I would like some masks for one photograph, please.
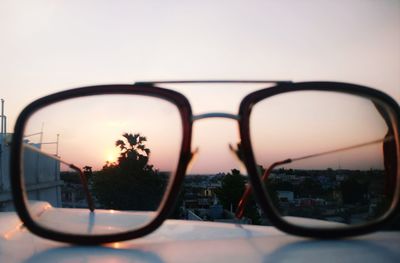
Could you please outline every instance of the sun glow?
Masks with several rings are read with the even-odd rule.
[[[117,153],[113,152],[115,151],[111,151],[109,152],[108,152],[106,160],[109,163],[113,163],[117,161]]]

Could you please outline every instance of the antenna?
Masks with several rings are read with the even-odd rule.
[[[59,136],[61,135],[57,134],[56,149],[56,156],[58,156],[59,146]]]
[[[55,135],[57,136],[56,141],[48,142],[43,142],[44,132],[44,122],[42,122],[41,127],[41,128],[40,132],[32,133],[33,134],[24,135],[24,138],[32,137],[33,136],[38,136],[39,134],[39,141],[38,146],[39,150],[42,150],[42,146],[45,145],[52,145],[50,144],[56,145],[56,152],[54,155],[58,157],[59,157],[58,152],[59,154],[59,140],[60,134]]]
[[[1,122],[1,127],[0,131],[1,131],[0,133],[2,134],[6,134],[7,131],[6,126],[6,116],[4,114],[4,99],[1,99],[1,116],[0,114]]]
[[[43,141],[43,137],[44,123],[42,122],[41,130],[39,134],[40,134],[39,145],[39,149],[43,148],[42,147]]]

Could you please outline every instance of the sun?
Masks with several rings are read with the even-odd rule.
[[[117,161],[117,158],[115,153],[113,152],[109,152],[107,155],[106,161],[109,163],[113,163]]]

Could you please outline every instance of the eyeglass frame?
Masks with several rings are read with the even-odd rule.
[[[16,212],[27,229],[39,236],[50,239],[63,242],[89,245],[123,241],[142,237],[154,231],[167,219],[177,200],[189,164],[193,155],[191,148],[192,126],[195,120],[188,98],[176,91],[156,86],[160,84],[178,84],[203,83],[207,84],[230,83],[253,84],[275,84],[275,86],[257,90],[245,96],[240,103],[237,121],[238,121],[241,146],[241,160],[245,166],[254,195],[263,212],[275,227],[287,233],[300,236],[325,239],[340,238],[364,234],[378,230],[392,219],[400,212],[400,112],[399,106],[395,100],[381,91],[359,85],[339,82],[302,82],[278,81],[265,81],[208,80],[204,81],[169,81],[137,82],[133,84],[102,85],[85,87],[67,90],[52,94],[36,100],[24,108],[17,119],[12,138],[10,163],[12,194],[15,206]],[[175,105],[179,111],[182,123],[182,139],[178,163],[176,171],[157,210],[157,214],[150,222],[138,229],[127,231],[122,233],[93,235],[71,234],[52,230],[39,225],[33,220],[28,211],[22,175],[22,154],[23,134],[26,122],[32,114],[40,109],[52,104],[73,98],[100,95],[113,95],[111,94],[130,95],[142,95],[166,100]],[[344,228],[313,228],[295,225],[284,220],[274,206],[258,172],[256,163],[251,144],[251,139],[249,125],[249,119],[252,107],[258,102],[276,95],[296,91],[324,91],[344,93],[358,96],[381,102],[389,114],[393,128],[396,146],[397,162],[396,187],[391,205],[384,215],[365,224],[352,226]]]

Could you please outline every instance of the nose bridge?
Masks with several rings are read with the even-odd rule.
[[[194,114],[191,118],[196,127],[193,132],[192,143],[193,150],[192,151],[194,157],[189,169],[193,172],[200,173],[197,171],[204,170],[208,173],[218,173],[222,171],[228,171],[235,169],[245,171],[242,161],[238,158],[236,145],[240,144],[240,136],[237,127],[241,115],[224,112],[215,111],[199,114]],[[210,119],[210,123],[209,121],[195,123],[196,120]],[[234,120],[234,122],[221,120],[212,120],[216,118]]]
[[[192,121],[193,121],[210,118],[224,118],[236,120],[240,120],[240,115],[236,114],[227,113],[223,112],[209,112],[211,113],[207,113],[195,115],[192,116]]]

